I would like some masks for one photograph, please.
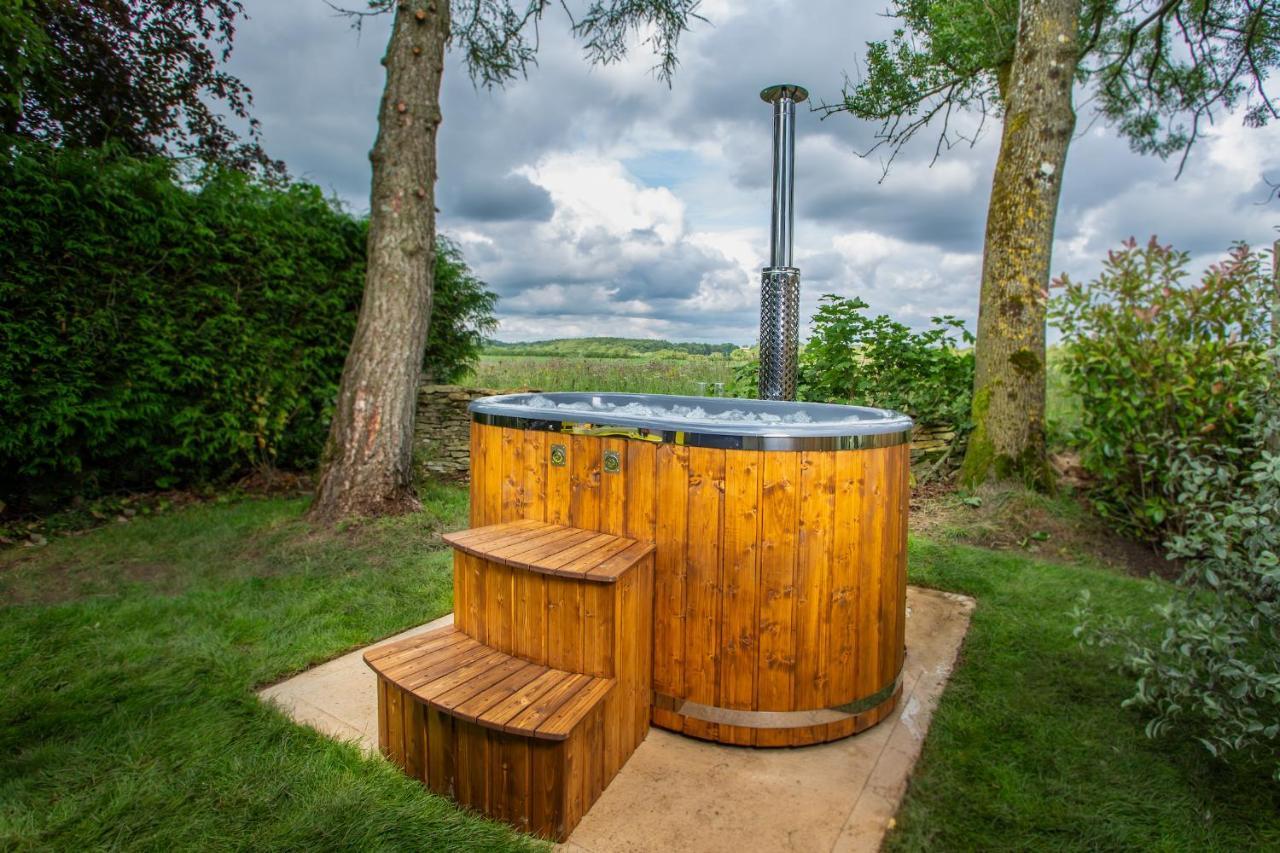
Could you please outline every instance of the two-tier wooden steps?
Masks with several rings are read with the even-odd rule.
[[[455,613],[453,626],[373,648],[363,657],[378,676],[379,745],[390,759],[434,791],[528,832],[563,841],[646,735],[649,724],[652,633],[653,545],[628,538],[526,519],[444,535],[454,550]]]

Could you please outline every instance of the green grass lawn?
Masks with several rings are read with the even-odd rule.
[[[536,846],[502,827],[460,812],[379,760],[297,726],[254,698],[254,688],[448,611],[451,597],[448,557],[435,533],[462,523],[466,491],[443,486],[428,492],[426,513],[321,535],[300,520],[304,500],[245,500],[197,506],[29,549],[0,551],[0,593],[8,603],[0,611],[0,847],[7,849],[81,849],[86,847],[497,850]],[[1142,738],[1142,718],[1118,707],[1129,687],[1097,650],[1081,651],[1071,638],[1068,610],[1081,587],[1090,587],[1100,612],[1140,614],[1163,594],[1160,588],[1113,572],[1037,562],[1024,556],[914,540],[910,570],[914,583],[973,594],[979,603],[958,669],[943,699],[890,845],[894,849],[1246,850],[1280,847],[1277,787],[1262,772],[1233,774],[1194,745]]]
[[[1183,740],[1150,741],[1143,736],[1144,718],[1119,706],[1132,690],[1132,682],[1111,670],[1106,652],[1082,649],[1072,640],[1070,610],[1082,588],[1090,588],[1100,613],[1141,617],[1168,594],[1164,582],[1142,581],[1106,570],[1037,562],[1019,555],[915,540],[910,547],[911,582],[974,596],[978,603],[958,666],[940,704],[888,846],[892,850],[1072,850],[1234,851],[1280,849],[1280,787],[1270,781],[1269,769],[1235,772],[1212,760],[1199,745]]]
[[[449,611],[451,604],[450,560],[435,535],[442,525],[458,526],[465,511],[465,491],[454,488],[432,491],[424,514],[328,535],[312,534],[301,520],[302,500],[246,500],[226,505],[206,505],[54,542],[44,549],[0,552],[0,575],[5,593],[38,603],[0,608],[0,849],[344,849],[498,850],[542,847],[498,825],[461,812],[383,762],[296,725],[255,698],[253,688]]]

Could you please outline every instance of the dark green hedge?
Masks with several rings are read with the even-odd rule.
[[[262,463],[300,469],[314,464],[322,448],[362,289],[366,223],[341,211],[314,186],[268,187],[235,173],[220,172],[195,182],[184,181],[168,160],[131,158],[107,152],[21,147],[0,164],[0,428],[0,499],[30,505],[71,494],[224,480]],[[479,288],[455,252],[443,261],[460,266],[463,285]]]

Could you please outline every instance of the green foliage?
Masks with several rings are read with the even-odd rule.
[[[270,187],[234,172],[212,170],[197,181],[184,181],[168,160],[134,158],[114,153],[23,145],[0,174],[0,320],[0,496],[21,502],[108,490],[224,480],[257,465],[308,467],[321,451],[363,287],[366,223],[340,211],[313,186]],[[439,254],[440,311],[431,324],[437,375],[457,373],[475,355],[492,301],[447,244]],[[440,328],[452,322],[482,323],[471,331]]]
[[[1080,398],[1071,388],[1063,366],[1066,354],[1063,347],[1054,345],[1047,349],[1045,369],[1046,383],[1046,421],[1047,445],[1051,448],[1062,448],[1069,444],[1070,438],[1079,428],[1082,418],[1082,407]]]
[[[283,177],[284,163],[270,160],[260,146],[258,122],[248,115],[252,97],[246,85],[222,67],[231,52],[237,19],[244,15],[240,0],[96,0],[92,3],[61,0],[11,0],[0,7],[0,133],[67,147],[96,147],[114,143],[137,155],[180,153],[197,157],[206,162]],[[248,139],[242,143],[222,113],[225,109],[245,128]]]
[[[681,35],[688,30],[691,20],[702,20],[697,11],[701,0],[592,0],[572,13],[567,5],[562,7],[570,19],[572,34],[582,41],[584,52],[592,65],[610,65],[627,57],[629,37],[639,36],[658,61],[654,69],[659,78],[669,83],[677,65],[676,51]],[[451,47],[460,52],[473,82],[486,87],[500,86],[525,75],[536,60],[543,15],[549,2],[515,3],[510,0],[454,0],[451,11],[452,26]],[[394,5],[393,0],[368,0],[372,9],[388,9]]]
[[[1099,513],[1124,534],[1155,541],[1181,531],[1182,517],[1174,465],[1186,446],[1198,454],[1220,459],[1243,440],[1255,415],[1254,403],[1268,380],[1266,300],[1269,289],[1261,257],[1238,245],[1223,262],[1209,267],[1198,286],[1186,285],[1188,254],[1159,245],[1154,239],[1141,248],[1132,239],[1108,256],[1099,278],[1085,286],[1064,276],[1057,284],[1063,292],[1051,302],[1050,315],[1065,337],[1060,362],[1069,387],[1081,399],[1081,421],[1071,437],[1082,453],[1082,464],[1097,479],[1090,495]]]
[[[920,333],[884,315],[867,316],[865,301],[824,294],[812,319],[812,333],[799,355],[797,392],[801,401],[852,404],[894,409],[911,415],[918,423],[954,426],[963,431],[968,428],[971,410],[974,358],[970,349],[973,339],[960,320],[950,316],[932,318],[933,327]],[[729,390],[732,396],[753,398],[757,395],[759,364],[757,351],[750,352],[750,360],[739,364]]]
[[[914,111],[910,106],[925,103],[944,92],[957,107],[998,96],[998,73],[1012,61],[1017,30],[1018,4],[1015,0],[960,0],[956,3],[933,0],[895,0],[888,14],[901,22],[888,40],[869,42],[865,58],[866,72],[859,85],[847,93],[847,108],[860,117],[884,121]]]
[[[1150,715],[1146,730],[1149,738],[1176,733],[1198,740],[1213,756],[1271,761],[1274,778],[1280,781],[1280,456],[1264,448],[1280,427],[1280,411],[1271,404],[1251,426],[1242,445],[1207,454],[1194,442],[1178,442],[1169,472],[1184,530],[1166,543],[1170,557],[1182,560],[1181,592],[1155,608],[1159,641],[1152,641],[1153,630],[1132,620],[1098,622],[1087,595],[1075,614],[1080,623],[1076,633],[1087,644],[1114,645],[1122,649],[1122,667],[1136,679],[1135,692],[1125,703]]]
[[[544,14],[551,4],[546,2],[516,3],[511,0],[453,0],[450,11],[451,22],[450,47],[459,54],[474,84],[487,88],[500,87],[516,79],[526,77],[531,66],[536,65]],[[584,53],[591,65],[609,65],[622,61],[629,53],[629,38],[639,37],[642,44],[649,47],[657,61],[654,71],[661,80],[670,83],[678,63],[676,53],[679,40],[693,20],[703,20],[697,11],[701,0],[593,0],[574,10],[563,4],[573,37],[581,40]],[[368,11],[343,10],[358,30],[367,17],[392,10],[398,5],[396,0],[367,0]]]
[[[848,299],[829,294],[823,296],[812,322],[813,331],[801,354],[798,386],[801,399],[818,402],[853,403],[903,411],[924,424],[944,424],[967,428],[970,413],[974,364],[973,351],[960,349],[972,344],[973,338],[959,319],[949,316],[932,318],[933,327],[919,333],[883,314],[872,318],[863,312],[869,306],[860,299]]]
[[[0,249],[0,348],[0,468],[6,495],[37,486],[48,491],[173,484],[184,479],[220,479],[256,464],[308,465],[315,459],[327,426],[330,402],[361,287],[363,228],[334,209],[313,186],[271,191],[234,172],[215,172],[193,189],[184,188],[168,161],[26,146],[0,178],[0,220],[8,237]]]
[[[0,119],[7,118],[6,126],[14,124],[16,116],[21,114],[28,92],[28,82],[36,79],[54,55],[50,37],[34,13],[37,0],[15,0],[0,10]]]
[[[430,325],[424,357],[424,379],[445,384],[455,382],[473,368],[480,356],[487,335],[497,329],[498,323],[494,313],[498,298],[467,266],[458,246],[441,237],[437,242]]]
[[[1102,23],[1084,42],[1092,48],[1081,68],[1083,77],[1096,81],[1097,109],[1138,151],[1164,157],[1191,148],[1205,122],[1211,122],[1216,111],[1228,112],[1244,106],[1244,125],[1258,127],[1278,116],[1276,105],[1264,87],[1270,73],[1280,65],[1280,13],[1275,4],[1250,0],[1184,0],[1137,4],[1137,10],[1118,11],[1118,3],[1094,1],[1092,12],[1083,23],[1101,17]],[[1106,21],[1118,17],[1123,23],[1117,26]],[[1149,26],[1137,26],[1138,20],[1149,20]]]
[[[1195,0],[1139,0],[1125,4],[1110,0],[1080,0],[1080,60],[1073,73],[1092,96],[1093,108],[1140,152],[1164,157],[1193,145],[1203,124],[1218,114],[1245,106],[1245,124],[1258,127],[1280,114],[1266,86],[1269,73],[1280,64],[1280,18],[1273,3]],[[1004,81],[1013,60],[1020,6],[1013,0],[893,0],[886,14],[900,23],[889,39],[867,43],[864,73],[856,84],[846,84],[843,102],[827,109],[881,122],[878,141],[897,151],[936,119],[940,125],[936,152],[973,139],[951,121],[956,110],[973,110],[985,117],[1003,112]]]
[[[654,356],[666,358],[678,358],[686,356],[729,356],[740,348],[732,343],[715,344],[690,342],[674,342],[657,339],[641,339],[610,337],[579,338],[507,343],[499,341],[488,341],[485,346],[486,355],[509,356],[516,355],[575,358],[633,358],[643,356]]]

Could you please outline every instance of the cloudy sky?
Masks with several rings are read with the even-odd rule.
[[[469,263],[500,297],[501,339],[609,335],[752,343],[757,332],[759,268],[767,262],[772,109],[757,98],[760,88],[782,81],[805,85],[816,101],[836,101],[846,76],[856,77],[863,43],[888,34],[884,0],[703,0],[705,17],[680,44],[681,65],[670,90],[650,73],[653,60],[641,46],[625,64],[589,68],[557,8],[542,23],[539,65],[526,79],[495,92],[475,89],[456,56],[447,60],[440,139],[439,229],[460,244]],[[824,120],[802,107],[797,120],[795,261],[802,271],[805,318],[823,292],[861,297],[876,309],[919,328],[939,313],[975,321],[985,210],[998,142],[994,124],[973,148],[953,148],[930,167],[934,140],[926,138],[900,156],[883,183],[881,157],[860,158],[876,127],[842,114]],[[1066,168],[1052,270],[1088,277],[1119,239],[1154,234],[1195,255],[1197,270],[1238,239],[1269,244],[1280,221],[1280,201],[1265,205],[1264,175],[1280,180],[1280,126],[1247,131],[1235,117],[1224,117],[1194,151],[1182,179],[1174,181],[1176,164],[1131,154],[1124,143],[1083,112]],[[359,36],[321,0],[244,0],[250,19],[241,23],[231,66],[253,90],[267,148],[299,177],[320,184],[357,212],[368,209],[369,172],[389,18],[370,19]]]

